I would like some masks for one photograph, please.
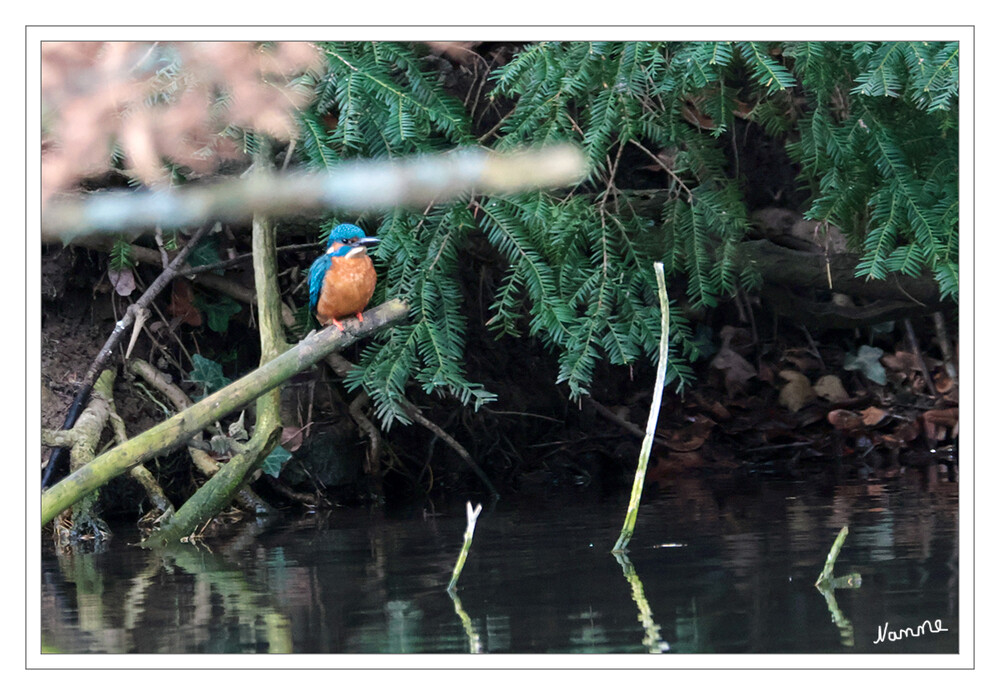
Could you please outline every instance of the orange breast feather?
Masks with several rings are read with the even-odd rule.
[[[366,253],[352,258],[331,257],[331,266],[325,277],[316,312],[319,322],[324,326],[330,325],[333,319],[339,319],[352,316],[364,310],[373,295],[377,278],[371,258]]]

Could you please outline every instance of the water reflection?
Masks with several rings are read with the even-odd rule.
[[[127,531],[116,536],[108,553],[64,556],[43,548],[42,629],[44,649],[74,653],[206,653],[651,652],[690,653],[773,652],[957,652],[958,642],[958,501],[955,483],[901,480],[879,485],[855,484],[820,489],[802,484],[751,484],[692,479],[646,496],[628,557],[619,564],[609,552],[619,532],[625,499],[605,503],[549,501],[531,508],[484,510],[457,592],[446,591],[465,527],[464,510],[459,506],[438,518],[388,519],[365,512],[340,510],[260,527],[242,527],[240,534],[170,551],[150,551],[127,546]],[[828,599],[813,586],[833,538],[844,524],[852,530],[837,563],[837,576],[859,571],[865,580],[859,589],[835,592],[836,625]],[[874,645],[880,626],[912,626],[937,618],[948,631]]]

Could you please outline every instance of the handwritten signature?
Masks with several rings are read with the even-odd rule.
[[[933,623],[929,620],[925,620],[915,627],[906,627],[895,630],[890,630],[888,622],[878,627],[878,634],[876,639],[872,644],[877,644],[883,642],[887,639],[891,642],[897,641],[909,637],[918,637],[922,636],[927,632],[931,633],[948,632],[947,628],[942,627],[940,619],[936,619]]]

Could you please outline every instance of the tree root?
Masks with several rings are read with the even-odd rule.
[[[94,384],[93,395],[85,409],[80,413],[72,432],[74,442],[69,451],[71,471],[79,470],[87,464],[94,456],[111,411],[110,405],[115,375],[113,370],[108,369],[101,372]],[[97,514],[94,508],[97,494],[91,494],[74,501],[72,508],[65,508],[54,526],[54,534],[57,547],[64,549],[92,541],[101,544],[111,536],[108,525]]]

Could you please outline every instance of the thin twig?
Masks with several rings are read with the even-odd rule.
[[[646,434],[642,429],[631,422],[617,415],[614,411],[600,403],[591,397],[587,398],[594,407],[597,413],[606,419],[617,424],[629,432],[643,438]],[[660,437],[654,437],[654,442],[664,445],[669,444],[666,440]]]
[[[184,275],[189,276],[196,275],[217,270],[222,270],[237,266],[248,262],[252,262],[253,258],[253,253],[248,253],[226,260],[194,267],[185,270]],[[302,250],[314,250],[323,245],[320,241],[311,243],[295,244],[276,248],[278,253]]]
[[[675,180],[678,184],[687,194],[689,204],[694,197],[692,192],[679,176],[673,170],[666,166],[662,160],[636,140],[632,138],[629,142],[637,147],[654,160],[660,167],[665,172]]]
[[[402,402],[402,407],[407,416],[411,418],[436,435],[457,453],[481,480],[494,498],[500,498],[499,494],[485,473],[475,461],[465,448],[439,426],[427,418],[412,404],[408,402]]]

